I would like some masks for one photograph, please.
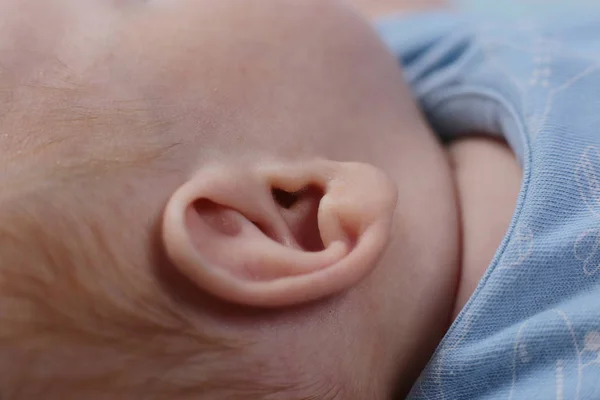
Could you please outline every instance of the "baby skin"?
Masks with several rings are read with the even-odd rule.
[[[510,222],[520,182],[520,170],[506,146],[477,136],[442,147],[423,119],[397,65],[363,17],[340,2],[317,0],[1,0],[0,5],[0,368],[1,400],[157,400],[161,399],[382,400],[405,396],[453,320],[475,288]]]

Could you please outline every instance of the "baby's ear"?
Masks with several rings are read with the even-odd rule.
[[[164,246],[171,263],[201,289],[225,301],[251,306],[268,307],[290,306],[327,297],[355,285],[374,268],[389,239],[397,198],[397,188],[380,170],[365,164],[316,161],[308,164],[271,165],[249,168],[216,167],[200,169],[173,194],[165,210],[163,225]]]

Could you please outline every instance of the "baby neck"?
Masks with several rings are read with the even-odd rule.
[[[460,212],[461,234],[461,269],[452,321],[456,318],[474,292],[493,258],[510,224],[518,196],[522,177],[522,171],[509,147],[503,142],[489,137],[479,136],[471,136],[451,142],[447,148],[452,169]]]

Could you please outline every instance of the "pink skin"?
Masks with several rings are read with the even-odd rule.
[[[461,268],[461,229],[459,195],[462,179],[456,180],[445,149],[438,143],[416,107],[396,63],[361,17],[339,2],[280,0],[158,0],[146,2],[83,0],[56,0],[50,5],[32,0],[0,1],[0,19],[10,22],[23,14],[31,26],[1,24],[0,45],[24,43],[37,52],[7,53],[1,58],[13,82],[28,82],[57,58],[78,76],[86,105],[101,106],[134,97],[145,111],[139,118],[162,129],[120,130],[96,140],[77,131],[67,146],[81,145],[127,149],[140,142],[178,143],[159,167],[162,173],[113,177],[120,184],[134,178],[143,200],[108,189],[103,195],[134,211],[131,224],[161,223],[166,273],[164,283],[198,309],[198,324],[209,323],[223,335],[255,342],[244,354],[270,371],[273,382],[331,382],[343,400],[381,399],[407,392],[467,296],[455,303]],[[62,157],[79,157],[72,147],[51,146],[29,158],[28,147],[57,133],[41,120],[37,135],[17,144],[0,142],[0,149],[21,150],[20,169],[31,172]],[[483,272],[482,260],[492,257],[494,243],[473,250],[479,254],[469,282]],[[144,238],[129,240],[125,251],[145,248]],[[271,195],[275,188],[288,193],[288,203]],[[475,236],[486,226],[484,219],[468,231]],[[469,146],[458,154],[471,161]],[[61,78],[48,67],[49,81]],[[498,222],[498,232],[507,224],[506,217]],[[40,110],[51,106],[40,101]],[[471,282],[463,293],[474,290]],[[465,163],[477,169],[477,161]],[[509,200],[501,207],[511,210]],[[507,164],[509,156],[498,156]]]

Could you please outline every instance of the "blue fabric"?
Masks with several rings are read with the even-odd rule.
[[[388,18],[378,25],[381,35],[404,66],[406,75],[431,123],[440,134],[451,137],[470,131],[483,131],[503,135],[513,148],[523,168],[522,188],[510,228],[474,294],[452,326],[412,391],[409,398],[438,400],[481,399],[546,399],[567,400],[600,399],[600,5],[598,1],[597,11],[545,20],[535,16],[507,19],[479,15],[475,18],[443,13]]]

